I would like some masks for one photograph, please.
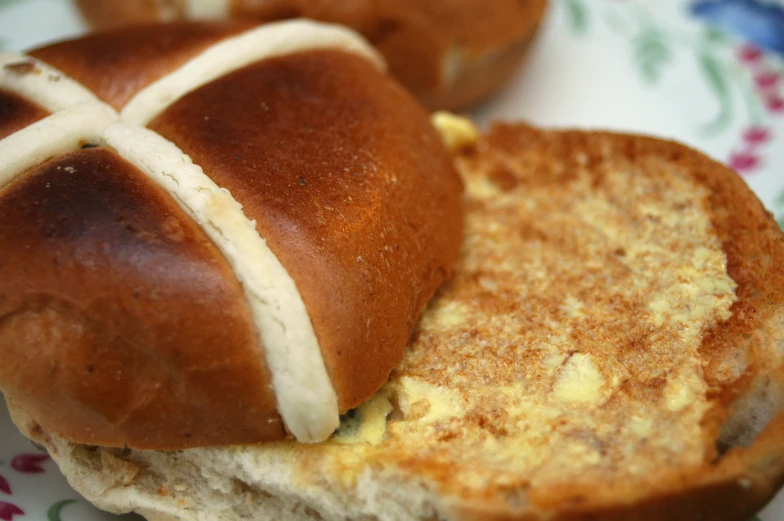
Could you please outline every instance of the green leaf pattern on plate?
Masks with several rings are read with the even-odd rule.
[[[666,34],[658,28],[654,26],[647,26],[640,31],[637,35],[633,37],[633,43],[635,59],[644,79],[650,83],[654,83],[660,79],[664,68],[672,58],[672,54]]]
[[[76,502],[79,500],[71,499],[66,499],[53,504],[47,511],[47,517],[48,521],[61,521],[61,512],[65,506]]]
[[[678,28],[670,27],[660,21],[652,10],[646,8],[642,2],[625,2],[621,4],[610,2],[595,3],[595,9],[603,9],[601,18],[612,30],[628,40],[633,62],[646,84],[654,87],[663,79],[669,65],[674,62],[677,54],[691,53],[707,87],[715,99],[718,106],[718,114],[699,129],[706,134],[714,135],[728,130],[731,124],[739,119],[747,126],[761,124],[766,116],[762,109],[758,93],[754,90],[752,72],[741,68],[736,64],[734,54],[741,41],[717,28],[709,25],[704,25],[701,33],[691,33]],[[584,0],[563,0],[573,34],[587,31],[591,18]],[[733,101],[737,96],[744,100],[747,109],[742,113],[734,109]],[[779,66],[784,70],[784,63]]]
[[[715,118],[703,126],[703,131],[711,134],[720,132],[728,127],[732,121],[733,115],[733,107],[730,86],[727,75],[721,62],[708,49],[704,49],[698,56],[698,61],[707,83],[717,100],[719,105],[719,112]]]
[[[584,0],[564,0],[564,5],[566,8],[572,31],[576,33],[582,33],[586,31],[588,27],[588,12],[587,7],[584,2]]]

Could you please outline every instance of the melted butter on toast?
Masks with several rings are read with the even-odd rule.
[[[454,152],[472,145],[476,143],[480,137],[480,132],[470,119],[445,111],[438,111],[431,116],[431,121],[433,125],[439,133],[445,146],[450,150]]]
[[[481,495],[483,491],[589,482],[592,476],[643,479],[658,467],[699,465],[709,456],[699,422],[710,406],[698,351],[706,332],[729,317],[736,286],[726,271],[726,258],[711,223],[705,189],[667,162],[648,157],[642,165],[620,160],[561,171],[557,165],[535,170],[515,155],[467,156],[458,162],[467,185],[465,247],[455,275],[425,312],[417,334],[404,359],[381,392],[396,408],[388,417],[384,434],[378,439],[379,414],[374,418],[373,438],[349,446],[327,442],[328,467],[352,482],[367,467],[399,468],[431,478],[446,491]]]

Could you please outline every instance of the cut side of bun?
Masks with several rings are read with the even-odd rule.
[[[13,419],[27,436],[47,448],[73,486],[95,505],[113,512],[137,511],[151,520],[254,519],[331,520],[691,520],[740,521],[757,513],[784,483],[784,418],[779,399],[784,367],[783,316],[784,234],[737,174],[683,145],[651,138],[607,133],[549,132],[518,125],[497,127],[456,156],[466,187],[466,235],[455,275],[426,309],[402,361],[376,396],[342,417],[339,431],[326,442],[310,445],[282,442],[226,448],[203,448],[172,452],[113,449],[69,443],[43,430],[9,399]]]

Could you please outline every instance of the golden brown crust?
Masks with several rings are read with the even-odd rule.
[[[178,22],[164,26],[152,25],[98,33],[32,50],[29,54],[57,68],[78,81],[116,109],[120,109],[140,90],[165,75],[173,71],[211,45],[249,28],[250,24],[237,22],[215,23],[190,23]]]
[[[734,449],[714,465],[706,466],[701,473],[673,476],[661,483],[658,490],[642,489],[631,493],[627,490],[616,491],[616,482],[598,492],[595,484],[587,484],[581,490],[553,491],[551,501],[543,501],[526,509],[514,510],[503,502],[457,501],[454,507],[455,518],[464,521],[624,521],[631,519],[642,521],[691,521],[695,519],[709,519],[713,521],[741,521],[752,518],[774,497],[784,484],[784,448],[781,441],[784,436],[784,414],[780,414],[769,426],[751,448]],[[572,496],[570,500],[563,500],[567,494]]]
[[[428,298],[449,274],[459,251],[462,188],[437,134],[416,102],[362,58],[342,52],[325,50],[301,53],[268,60],[240,70],[186,95],[152,122],[149,127],[180,146],[215,182],[231,191],[295,281],[307,308],[343,411],[360,403],[379,388],[402,356],[407,339]]]
[[[51,160],[30,172],[0,193],[0,348],[2,391],[49,431],[80,443],[166,449],[200,445],[255,442],[284,436],[261,347],[242,289],[219,251],[173,201],[139,171],[108,149],[96,148],[73,152]]]
[[[36,104],[12,92],[0,88],[0,140],[21,129],[49,115],[50,113]]]
[[[261,22],[302,17],[346,25],[358,31],[379,49],[389,64],[391,73],[431,109],[459,110],[479,101],[498,89],[519,65],[545,14],[547,0],[495,0],[491,10],[483,0],[448,0],[435,2],[386,0],[230,0],[231,17]],[[90,21],[98,28],[119,22],[117,17],[112,17],[83,1],[80,5]],[[136,10],[128,18],[135,21],[156,19],[148,0],[124,3],[129,10]]]
[[[782,309],[784,281],[784,235],[765,208],[733,171],[682,145],[652,138],[604,133],[566,132],[545,132],[522,125],[512,126],[498,125],[474,151],[467,152],[462,159],[462,170],[485,172],[497,185],[512,188],[521,183],[566,182],[573,173],[588,167],[599,184],[606,173],[625,168],[654,168],[663,163],[708,190],[708,213],[727,259],[727,272],[737,284],[737,301],[731,306],[732,316],[705,333],[699,353],[712,406],[702,421],[705,448],[703,465],[674,472],[661,468],[655,484],[618,480],[598,491],[595,482],[565,483],[563,487],[530,488],[524,495],[530,501],[528,510],[517,511],[504,501],[494,505],[479,497],[459,502],[460,520],[626,520],[685,520],[699,518],[730,521],[752,517],[784,484],[784,413],[780,413],[750,448],[737,447],[722,455],[717,452],[720,425],[728,418],[733,400],[744,394],[752,381],[768,378],[783,382],[781,368],[781,332],[778,328]],[[747,357],[751,360],[742,376],[728,369],[728,361]],[[491,496],[503,497],[503,491],[485,491]],[[509,157],[515,165],[525,165],[521,170],[509,167]]]

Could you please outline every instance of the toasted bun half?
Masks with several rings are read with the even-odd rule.
[[[152,520],[249,519],[334,520],[546,520],[745,521],[761,508],[784,482],[784,415],[780,404],[784,343],[784,235],[754,195],[734,172],[679,144],[642,137],[604,133],[546,132],[522,126],[499,126],[457,157],[466,185],[466,237],[455,275],[428,307],[402,361],[382,391],[343,418],[339,432],[321,445],[286,443],[167,452],[120,450],[71,444],[48,433],[16,407],[15,420],[30,438],[45,445],[75,488],[100,507],[115,512],[137,511]]]
[[[546,0],[495,0],[491,6],[480,0],[444,0],[438,1],[400,0],[277,0],[260,2],[252,0],[131,0],[119,3],[97,0],[77,0],[86,20],[95,28],[104,28],[162,20],[185,19],[219,19],[232,18],[267,22],[275,20],[302,17],[346,25],[360,32],[382,53],[389,64],[391,73],[431,109],[457,110],[466,108],[484,99],[500,88],[521,63],[545,14]]]
[[[462,185],[450,156],[421,106],[383,72],[383,61],[357,34],[341,28],[305,21],[286,21],[251,29],[242,24],[178,23],[108,32],[31,51],[28,55],[0,55],[0,103],[8,106],[0,123],[0,260],[0,390],[47,431],[77,443],[150,449],[171,449],[259,442],[293,437],[302,442],[324,441],[339,425],[339,415],[375,393],[401,359],[407,341],[428,299],[452,271],[462,235]]]

